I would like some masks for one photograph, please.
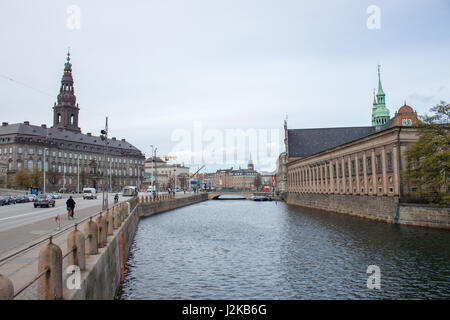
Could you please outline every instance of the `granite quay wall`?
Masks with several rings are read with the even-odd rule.
[[[119,290],[122,279],[123,268],[129,254],[133,240],[137,230],[140,219],[171,210],[207,200],[207,194],[200,194],[181,198],[173,198],[167,195],[162,196],[159,200],[153,201],[152,196],[143,196],[139,197],[139,202],[130,213],[119,228],[115,230],[113,235],[105,249],[99,249],[99,255],[89,256],[86,262],[86,271],[82,275],[80,289],[69,290],[65,285],[63,298],[69,300],[106,300],[115,298]]]
[[[399,203],[398,197],[359,195],[316,194],[312,193],[294,193],[285,193],[283,196],[287,204],[312,208],[346,214],[363,218],[390,223],[406,225],[438,228],[445,229],[450,229],[450,208],[438,208],[425,205],[407,204]]]
[[[117,294],[123,279],[125,262],[129,254],[140,219],[156,214],[200,202],[208,200],[207,194],[197,194],[186,196],[174,197],[170,195],[161,195],[154,199],[150,196],[143,196],[132,198],[111,208],[105,212],[98,213],[60,231],[47,238],[31,244],[32,249],[31,253],[36,256],[31,269],[23,274],[27,285],[19,284],[17,288],[10,279],[0,274],[0,300],[18,299],[59,300],[100,300],[114,299]],[[19,257],[23,250],[2,258],[3,262]]]

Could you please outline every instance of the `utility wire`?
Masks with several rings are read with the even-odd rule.
[[[10,81],[18,84],[28,88],[36,91],[40,93],[48,96],[53,97],[53,95],[49,94],[49,93],[39,89],[26,84],[22,82],[16,80],[8,76],[1,74],[0,73],[0,77],[1,77]]]

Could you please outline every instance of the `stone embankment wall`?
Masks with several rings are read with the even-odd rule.
[[[199,194],[188,197],[162,200],[153,202],[150,197],[143,197],[120,226],[108,240],[107,246],[100,249],[98,254],[88,256],[86,260],[86,271],[82,271],[81,282],[81,288],[70,290],[64,285],[63,299],[74,300],[79,300],[114,299],[118,292],[122,279],[122,267],[126,262],[140,219],[156,214],[204,201],[208,198],[206,194]]]
[[[450,229],[450,208],[439,208],[423,205],[403,204],[399,202],[397,197],[385,197],[362,195],[344,195],[324,194],[302,193],[285,193],[284,198],[288,204],[347,214],[355,216],[384,222],[415,226],[429,227],[445,229]]]

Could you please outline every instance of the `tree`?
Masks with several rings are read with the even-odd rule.
[[[254,181],[254,185],[257,191],[258,190],[260,189],[262,184],[261,177],[259,174],[255,177]]]
[[[42,188],[43,186],[43,171],[37,170],[37,169],[33,171],[30,176],[30,182],[32,186],[38,188]]]
[[[15,177],[15,182],[16,186],[26,189],[31,186],[31,175],[28,169],[17,170]]]
[[[416,126],[419,130],[419,138],[406,152],[406,158],[407,162],[406,175],[409,181],[417,186],[417,196],[427,199],[430,204],[435,205],[450,205],[450,196],[448,191],[450,182],[450,127],[449,123],[450,105],[443,101],[429,110],[435,114],[431,115],[424,115]]]

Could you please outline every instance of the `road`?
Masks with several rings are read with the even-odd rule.
[[[33,203],[19,203],[14,205],[4,206],[0,207],[0,256],[8,251],[26,244],[33,240],[37,239],[50,234],[55,231],[57,226],[55,219],[56,215],[60,215],[61,219],[61,227],[71,224],[88,216],[101,211],[102,200],[102,196],[100,193],[97,200],[84,200],[79,197],[73,197],[76,202],[75,213],[75,220],[68,220],[67,216],[66,201],[68,197],[67,195],[60,199],[56,199],[56,207],[44,208],[34,208]],[[113,206],[113,194],[110,194],[108,201],[109,206]],[[120,197],[122,201],[129,199]]]

